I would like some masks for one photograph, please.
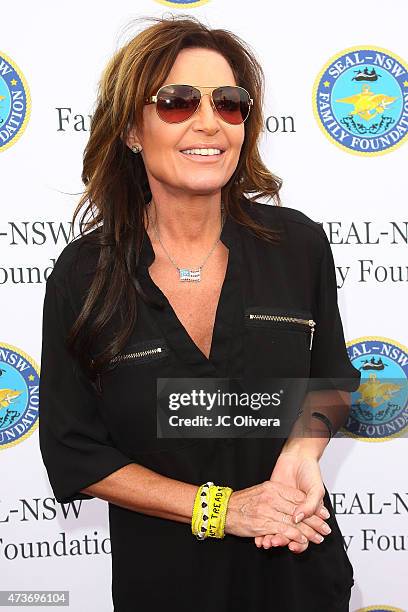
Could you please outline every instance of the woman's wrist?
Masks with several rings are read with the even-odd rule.
[[[286,441],[282,449],[281,454],[289,454],[297,456],[307,456],[319,460],[323,454],[326,447],[329,441],[329,435],[327,431],[325,436],[323,429],[318,437],[289,437]]]
[[[236,492],[233,492],[230,496],[226,514],[225,523],[225,528],[224,526],[225,533],[231,533],[235,526],[237,517],[240,509],[236,502]]]
[[[330,432],[325,422],[319,418],[312,417],[307,403],[304,409],[294,423],[282,449],[282,453],[289,453],[296,455],[309,456],[319,460],[330,440]]]

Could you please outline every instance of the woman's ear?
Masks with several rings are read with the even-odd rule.
[[[130,127],[129,123],[128,126],[126,133],[122,136],[122,140],[129,148],[133,150],[133,148],[142,148],[138,133],[135,127]]]

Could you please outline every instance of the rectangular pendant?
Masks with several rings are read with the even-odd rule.
[[[200,268],[196,269],[189,269],[183,268],[185,269],[179,269],[180,281],[200,281],[201,279],[201,272]]]

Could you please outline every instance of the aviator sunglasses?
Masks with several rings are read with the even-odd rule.
[[[215,87],[207,86],[197,87],[185,84],[168,84],[161,87],[156,94],[144,99],[146,104],[156,103],[156,112],[162,120],[168,123],[180,123],[189,119],[198,109],[201,102],[202,95],[210,95],[213,107],[223,120],[232,125],[242,124],[248,117],[253,101],[247,90],[239,86],[225,86]],[[202,94],[200,89],[207,89],[211,90],[209,94]]]

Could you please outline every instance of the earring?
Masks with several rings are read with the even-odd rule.
[[[131,148],[132,151],[137,154],[141,152],[142,148],[138,145],[133,145]]]

